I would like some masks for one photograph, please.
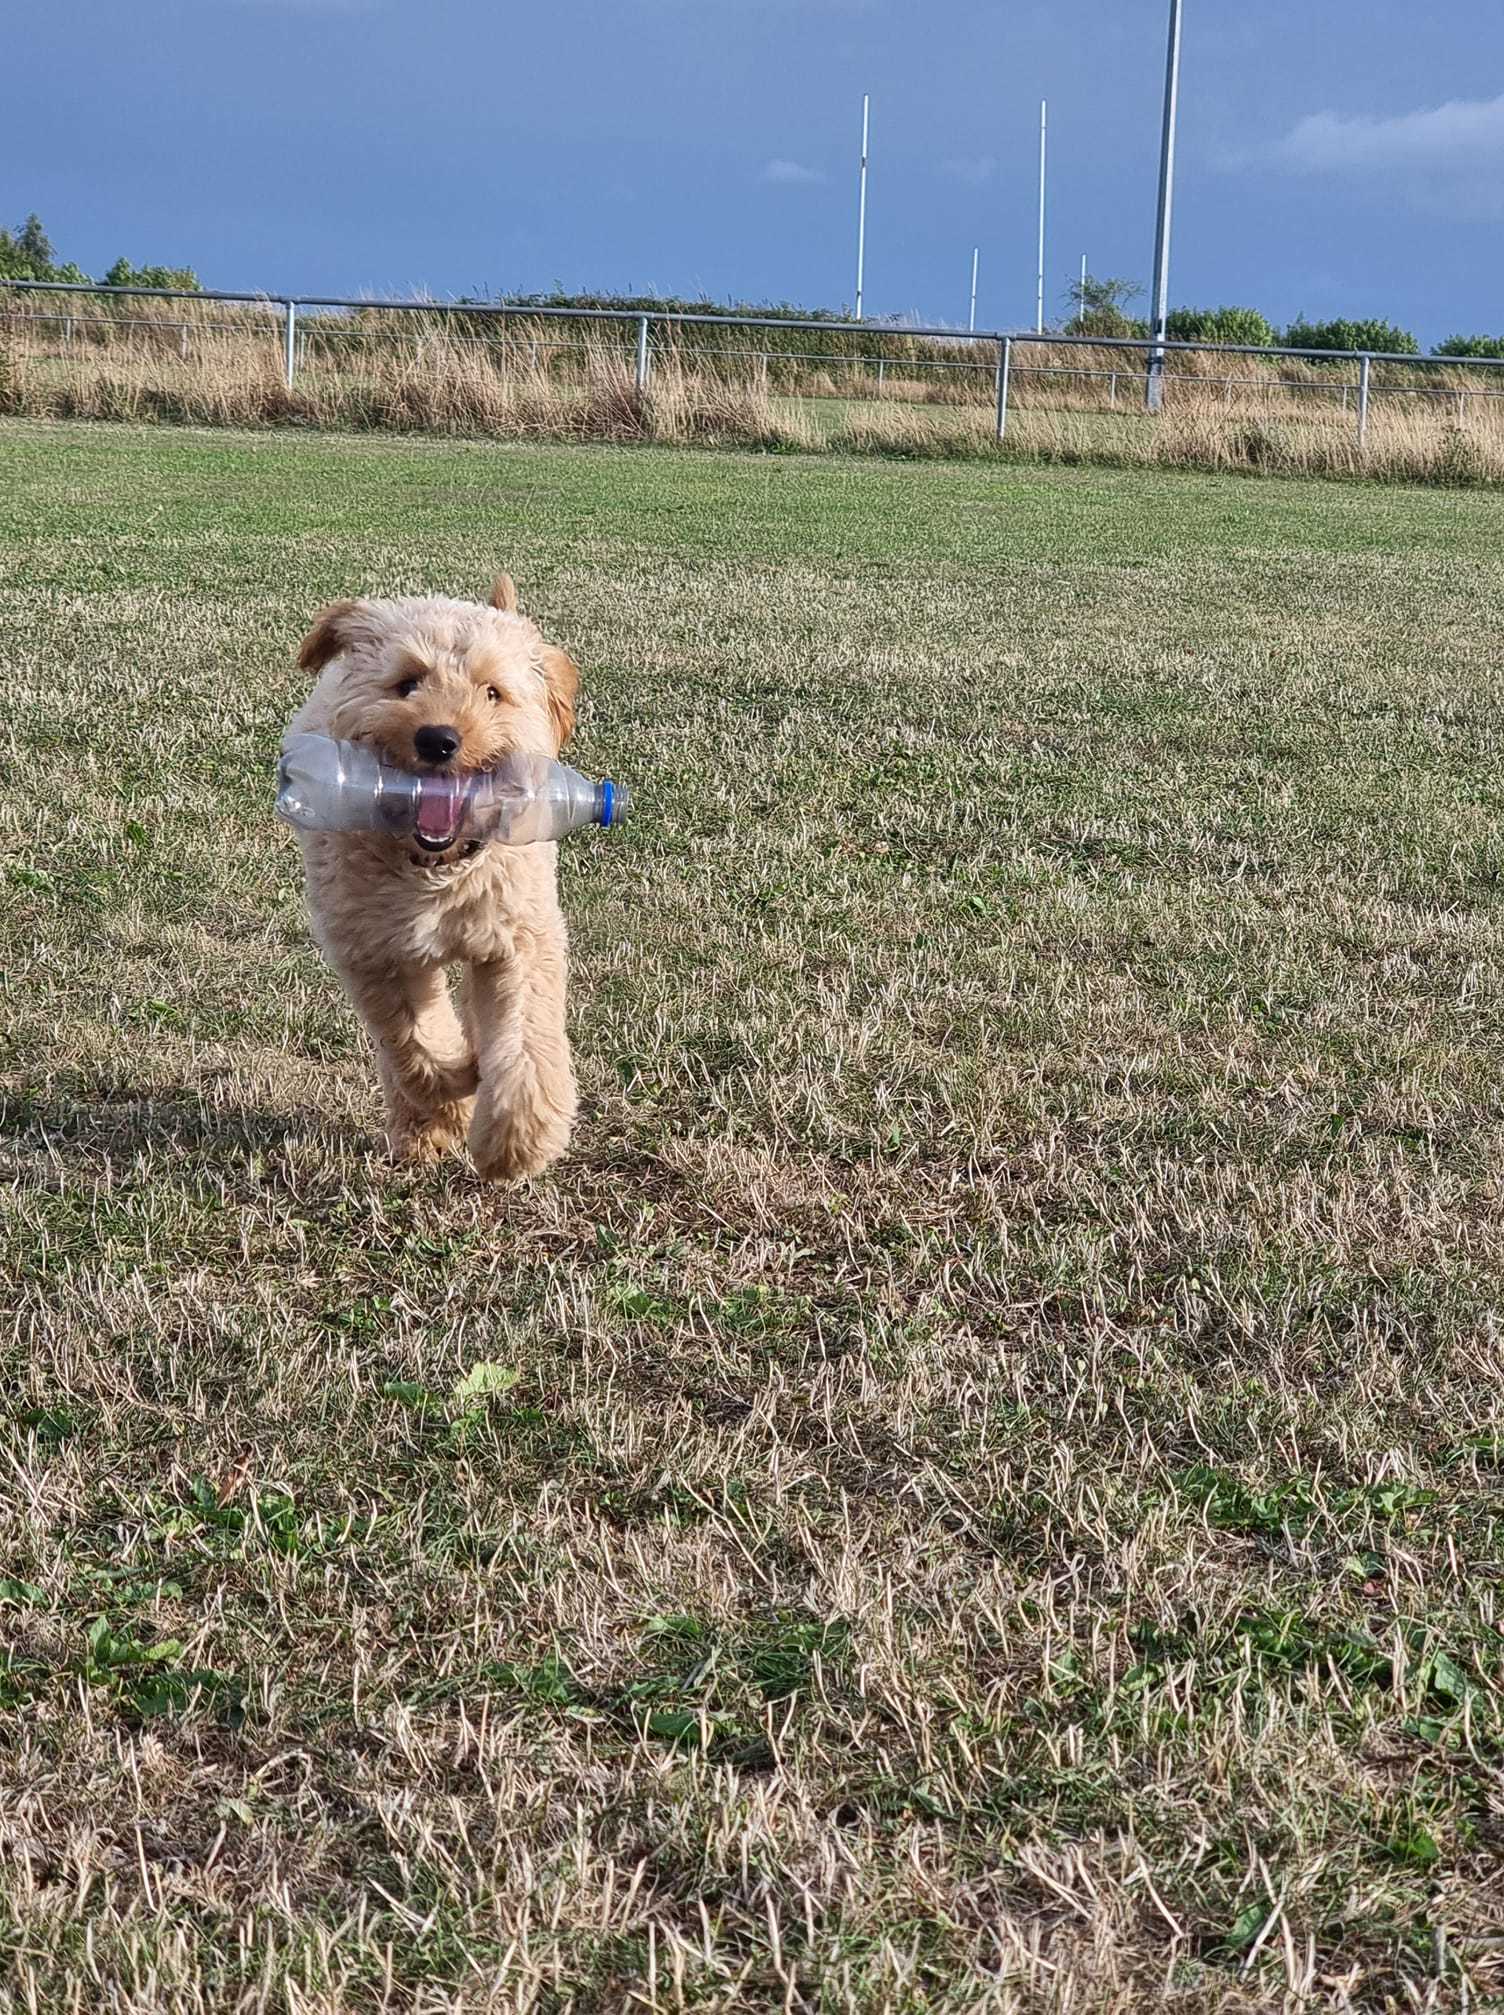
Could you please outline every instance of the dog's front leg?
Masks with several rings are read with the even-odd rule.
[[[389,1146],[396,1158],[413,1161],[430,1160],[462,1145],[469,1122],[477,1069],[469,1041],[456,1014],[442,967],[341,965],[341,976],[353,1002],[371,1034],[386,1097]]]
[[[467,979],[466,1017],[476,1054],[480,1082],[469,1141],[478,1172],[487,1179],[503,1180],[536,1174],[566,1151],[576,1110],[577,1096],[565,1022],[567,957],[562,919],[538,931],[517,932],[509,958],[473,965]]]

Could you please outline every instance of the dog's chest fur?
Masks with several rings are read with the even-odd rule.
[[[493,845],[454,865],[428,867],[413,864],[407,845],[377,836],[306,834],[301,837],[311,910],[322,935],[337,938],[345,957],[356,946],[374,961],[437,965],[504,961],[513,955],[519,928],[527,929],[538,915],[557,916],[555,844],[510,849]]]

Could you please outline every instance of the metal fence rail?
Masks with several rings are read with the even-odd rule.
[[[1489,385],[1488,375],[1504,370],[1504,360],[1354,351],[993,330],[975,331],[933,326],[672,309],[552,307],[523,304],[273,294],[218,290],[191,290],[0,279],[0,287],[22,296],[68,295],[92,304],[118,297],[243,306],[267,311],[270,329],[279,329],[285,383],[291,388],[306,354],[299,324],[336,334],[339,317],[374,312],[494,322],[504,331],[508,322],[615,325],[630,334],[634,379],[639,391],[648,385],[653,363],[653,331],[710,328],[860,336],[869,345],[897,339],[977,352],[973,358],[888,356],[879,347],[856,354],[775,350],[768,347],[698,353],[718,358],[760,358],[764,377],[773,358],[846,370],[871,365],[881,386],[888,371],[972,371],[985,376],[994,386],[997,440],[1005,439],[1014,381],[1023,377],[1108,378],[1111,404],[1117,406],[1119,381],[1142,389],[1146,408],[1158,411],[1155,378],[1222,387],[1228,405],[1239,386],[1253,399],[1277,392],[1339,396],[1344,410],[1355,412],[1357,445],[1366,445],[1375,365],[1476,373],[1474,386],[1385,386],[1384,396],[1455,400],[1462,418],[1470,398],[1504,398],[1504,384]],[[1175,354],[1356,366],[1356,377],[1326,383],[1165,372],[1164,359]],[[70,341],[74,327],[109,324],[176,330],[185,358],[191,329],[240,327],[239,323],[194,323],[27,309],[0,314],[0,320],[63,323]],[[1019,362],[1015,353],[1026,346],[1120,353],[1124,367]],[[582,349],[563,341],[532,341],[533,349]]]
[[[876,387],[885,387],[890,369],[898,378],[925,373],[964,373],[992,383],[996,366],[987,359],[845,355],[819,351],[736,347],[709,349],[680,347],[675,354],[681,360],[717,363],[736,360],[755,364],[765,381],[771,362],[814,364],[843,371],[871,371]],[[77,327],[164,331],[178,336],[181,355],[188,357],[190,335],[218,332],[246,334],[246,324],[223,319],[195,321],[13,310],[0,312],[0,322],[31,327],[56,327],[68,343]],[[1306,381],[1287,377],[1214,376],[1204,373],[1167,373],[1168,381],[1222,390],[1228,405],[1239,390],[1252,400],[1277,394],[1333,400],[1349,411],[1357,380]],[[1126,367],[1111,370],[1086,364],[1015,364],[1011,368],[1011,378],[1066,378],[1108,383],[1110,406],[1118,407],[1119,386],[1142,375]],[[1385,397],[1456,401],[1464,414],[1469,399],[1504,399],[1504,387],[1398,386],[1385,387]],[[327,314],[311,325],[309,317],[301,322],[296,365],[307,362],[307,329],[316,325],[321,341],[346,335],[356,339],[364,333],[354,324],[341,325]],[[536,365],[542,353],[589,355],[589,343],[536,337],[528,340],[529,361]],[[1469,360],[1411,358],[1408,364],[1463,365]],[[805,393],[805,397],[845,397],[840,393]],[[1025,335],[1011,339],[1017,342],[1042,339]],[[1260,357],[1283,354],[1272,350],[1259,352]],[[1047,342],[1068,340],[1046,337]]]

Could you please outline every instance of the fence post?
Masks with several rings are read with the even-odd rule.
[[[1001,341],[997,371],[996,392],[996,439],[1000,444],[1004,441],[1007,423],[1012,340],[1005,336]]]
[[[290,390],[293,386],[296,372],[296,305],[291,299],[284,303],[285,314],[284,337],[284,355],[285,383]]]
[[[883,388],[885,373],[885,358],[879,357],[877,365],[877,387],[879,391]]]
[[[635,377],[636,389],[640,392],[646,389],[649,373],[649,328],[647,315],[638,317],[636,352]]]
[[[180,340],[179,349],[182,360],[186,361],[189,353],[188,342],[188,326],[186,322],[180,325]]]
[[[1118,400],[1118,372],[1114,369],[1110,375],[1110,405],[1116,407]]]
[[[1167,360],[1167,354],[1162,348],[1149,351],[1147,356],[1145,382],[1145,410],[1156,415],[1162,411]]]
[[[1363,452],[1366,446],[1371,380],[1371,358],[1367,353],[1361,357],[1358,393],[1357,438],[1359,453]]]

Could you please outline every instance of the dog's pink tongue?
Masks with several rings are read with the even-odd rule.
[[[447,777],[427,777],[422,780],[419,795],[416,823],[418,834],[434,842],[450,839],[458,828],[465,789],[460,779]]]

